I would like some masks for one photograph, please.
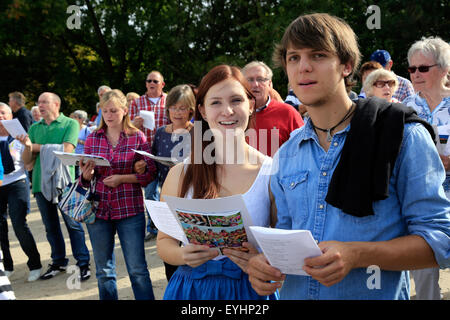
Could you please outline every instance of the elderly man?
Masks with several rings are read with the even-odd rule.
[[[42,267],[38,250],[33,236],[30,229],[27,224],[26,216],[30,208],[30,199],[29,184],[23,162],[21,157],[24,147],[20,142],[10,136],[6,130],[0,122],[0,147],[1,157],[4,169],[4,177],[2,186],[0,186],[0,241],[1,249],[4,254],[4,264],[6,276],[9,276],[14,270],[13,260],[9,249],[8,226],[7,220],[8,212],[16,236],[22,249],[28,258],[27,265],[30,271],[28,278],[29,282],[39,279]],[[0,103],[0,120],[10,120],[13,118],[11,108],[4,103]]]
[[[161,73],[157,71],[152,71],[147,75],[146,82],[146,86],[147,90],[145,94],[132,102],[130,106],[130,117],[134,125],[145,133],[149,144],[152,145],[156,130],[156,129],[169,123],[169,119],[165,116],[165,100],[167,95],[163,91],[164,85],[165,87],[164,79]],[[143,127],[144,120],[140,115],[140,111],[149,111],[154,112],[155,120],[155,126],[153,130]]]
[[[26,99],[24,95],[20,92],[13,92],[9,94],[9,105],[12,110],[13,114],[13,118],[17,118],[27,133],[33,121],[33,119],[30,111],[25,108]]]
[[[256,114],[253,122],[252,127],[256,132],[256,145],[254,145],[255,141],[249,134],[249,143],[261,152],[269,156],[273,155],[283,143],[287,141],[291,132],[299,127],[303,126],[303,120],[301,116],[295,108],[288,104],[276,101],[270,97],[269,93],[272,87],[272,71],[264,62],[254,61],[246,65],[242,71],[250,84],[252,92],[256,99],[255,110]],[[272,135],[279,138],[272,141]]]
[[[146,86],[147,90],[145,94],[133,101],[130,106],[130,118],[135,126],[145,133],[148,142],[151,147],[157,129],[169,123],[169,120],[166,115],[165,110],[165,101],[167,94],[162,91],[165,85],[164,79],[161,73],[157,71],[151,71],[146,78]],[[157,189],[157,182],[156,180],[148,184],[145,190],[145,198],[152,200],[159,200],[159,193]],[[143,126],[145,120],[140,116],[140,111],[150,111],[154,113],[155,127],[151,130]],[[158,230],[153,225],[149,216],[148,217],[147,234],[144,240],[149,240],[155,238]]]
[[[27,136],[18,136],[17,139],[21,141],[25,148],[22,155],[22,158],[26,166],[33,168],[32,191],[35,197],[45,226],[47,239],[51,247],[51,254],[52,262],[47,270],[40,278],[44,280],[52,278],[59,273],[65,271],[69,261],[66,257],[65,241],[61,231],[58,213],[57,204],[52,201],[47,199],[42,189],[41,182],[42,177],[41,170],[41,157],[43,149],[50,147],[47,145],[63,145],[63,152],[73,152],[78,140],[79,126],[76,121],[65,116],[60,111],[61,100],[56,94],[49,92],[44,92],[39,97],[38,104],[43,120],[32,125]],[[77,260],[77,265],[80,269],[80,277],[82,281],[87,280],[90,276],[89,263],[90,255],[85,243],[85,236],[83,226],[66,216],[62,215],[69,234],[74,258]],[[74,169],[72,165],[69,168],[71,181],[74,181]]]

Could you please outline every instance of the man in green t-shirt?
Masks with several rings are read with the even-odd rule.
[[[46,272],[40,277],[44,280],[52,278],[59,273],[65,271],[69,260],[66,257],[65,243],[60,226],[57,205],[46,199],[41,191],[41,167],[40,156],[41,145],[50,144],[62,144],[64,148],[64,152],[73,152],[77,143],[79,130],[79,126],[76,121],[63,115],[60,111],[61,100],[56,94],[49,92],[44,92],[39,96],[38,105],[42,117],[41,121],[34,123],[30,128],[28,132],[28,136],[19,136],[17,137],[25,147],[22,156],[23,161],[28,170],[33,169],[32,186],[32,191],[36,199],[46,231],[47,239],[51,247],[51,254],[52,262]],[[62,215],[70,237],[73,256],[77,261],[77,265],[80,269],[80,277],[82,281],[87,280],[90,276],[89,263],[90,255],[85,243],[85,234],[82,224],[64,215]],[[74,167],[70,166],[70,174],[73,181],[74,178]]]

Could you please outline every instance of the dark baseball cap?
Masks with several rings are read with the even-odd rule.
[[[379,63],[384,67],[385,67],[387,63],[391,60],[391,57],[388,51],[379,49],[372,53],[371,57],[370,58],[371,61],[375,61]]]

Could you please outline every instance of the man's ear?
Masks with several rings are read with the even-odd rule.
[[[352,65],[349,61],[348,63],[344,64],[344,67],[342,73],[344,77],[346,77],[350,75],[352,73],[353,69]]]
[[[387,65],[383,68],[389,71],[391,71],[392,65],[393,65],[393,61],[391,60],[386,64]]]

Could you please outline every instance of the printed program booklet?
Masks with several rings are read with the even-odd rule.
[[[215,199],[189,199],[167,196],[163,196],[167,203],[146,200],[145,203],[152,218],[157,228],[167,234],[181,241],[185,244],[207,245],[212,248],[217,248],[222,255],[222,248],[231,248],[246,251],[248,250],[242,246],[243,242],[249,242],[256,245],[256,242],[253,237],[248,228],[252,223],[243,199],[241,195]]]

